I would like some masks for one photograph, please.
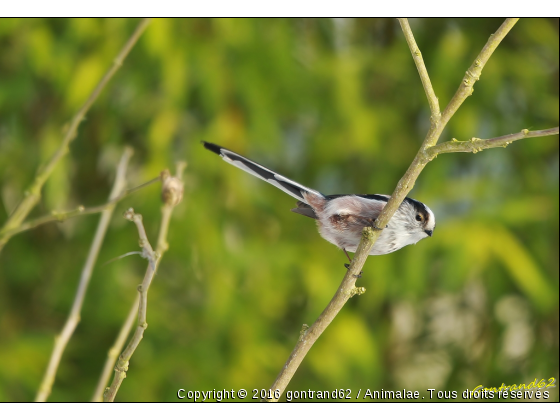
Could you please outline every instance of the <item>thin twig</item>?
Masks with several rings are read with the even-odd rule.
[[[139,236],[139,243],[143,250],[144,257],[148,259],[148,266],[142,284],[138,286],[139,298],[137,323],[137,327],[134,334],[126,348],[120,356],[115,369],[115,375],[111,387],[106,389],[103,397],[104,401],[109,402],[113,401],[126,375],[130,359],[143,337],[143,333],[147,328],[147,293],[156,271],[159,255],[153,251],[146,234],[142,221],[142,217],[139,213],[137,215],[131,207],[125,214],[125,218],[134,222],[137,228]]]
[[[99,213],[112,206],[126,197],[139,190],[160,180],[162,178],[158,177],[133,188],[128,189],[124,191],[117,197],[101,205],[90,207],[78,206],[76,209],[64,212],[53,211],[48,215],[41,216],[35,219],[23,223],[18,227],[8,231],[2,236],[6,235],[10,237],[28,230],[33,229],[43,224],[57,221],[61,222],[74,217]]]
[[[114,60],[113,64],[105,74],[94,90],[79,110],[73,117],[60,146],[50,159],[44,166],[40,167],[36,176],[29,188],[25,192],[25,196],[6,221],[0,232],[0,252],[11,236],[9,235],[3,235],[8,231],[15,229],[22,223],[29,213],[38,202],[41,196],[41,189],[51,174],[62,157],[68,153],[70,144],[77,135],[77,130],[80,124],[84,119],[89,109],[99,96],[104,88],[122,64],[124,60],[143,32],[149,23],[149,19],[143,19],[138,25],[134,32]]]
[[[44,402],[50,394],[59,364],[64,351],[80,320],[80,314],[87,289],[97,257],[107,230],[115,205],[116,204],[112,204],[103,211],[91,246],[84,266],[82,270],[77,291],[74,300],[70,313],[60,334],[55,339],[55,345],[48,366],[36,397],[36,402]],[[118,165],[114,184],[109,199],[110,201],[121,194],[125,186],[126,180],[126,171],[129,160],[133,153],[132,148],[126,147]]]
[[[449,119],[472,92],[472,86],[478,79],[482,69],[497,46],[513,26],[517,20],[507,19],[498,30],[489,40],[471,67],[453,99],[444,112],[439,124],[432,124],[424,141],[413,161],[404,175],[399,181],[391,197],[376,220],[375,226],[377,230],[364,229],[364,233],[349,269],[336,293],[327,307],[311,327],[305,332],[292,352],[283,368],[270,389],[270,395],[274,397],[265,401],[277,401],[285,389],[310,348],[347,301],[349,297],[364,291],[355,289],[353,276],[358,275],[382,230],[388,223],[408,193],[412,189],[417,178],[425,166],[433,157],[427,153],[428,148],[435,145]]]
[[[468,152],[475,153],[487,149],[501,147],[506,147],[515,141],[527,138],[542,137],[559,134],[559,127],[558,127],[548,129],[531,131],[525,129],[520,132],[511,134],[489,139],[472,138],[467,141],[459,141],[455,139],[451,141],[445,142],[429,148],[426,151],[431,160],[440,154],[459,152]]]
[[[138,309],[139,299],[138,295],[130,310],[127,318],[121,329],[117,338],[114,344],[109,351],[102,373],[100,377],[94,394],[92,398],[92,402],[96,402],[103,401],[103,394],[118,356],[122,351],[123,347],[132,327]],[[162,218],[158,235],[156,252],[160,255],[160,260],[168,247],[166,240],[171,213],[168,209],[169,205],[162,208]],[[185,161],[176,163],[176,173],[175,178],[181,181],[186,164]],[[167,177],[165,170],[160,178]]]
[[[431,123],[438,126],[441,115],[438,98],[436,96],[433,88],[424,62],[420,50],[417,45],[407,19],[405,18],[398,18],[399,22],[415,63],[422,82],[429,105],[431,112]]]
[[[138,313],[139,295],[137,295],[133,304],[130,309],[126,319],[113,345],[108,352],[107,358],[93,396],[91,402],[103,402],[103,393],[113,371],[117,359],[123,348],[131,330]]]
[[[138,286],[139,295],[131,310],[138,308],[138,323],[134,334],[126,348],[121,354],[114,368],[115,374],[111,386],[105,389],[103,396],[103,402],[113,402],[120,387],[126,376],[130,359],[143,337],[143,334],[147,327],[147,293],[152,281],[162,256],[168,248],[166,239],[170,220],[173,209],[182,199],[183,193],[183,184],[181,180],[183,171],[186,166],[185,162],[178,162],[175,177],[171,177],[168,171],[162,172],[162,197],[164,204],[161,209],[162,215],[158,237],[156,252],[153,251],[145,233],[141,215],[134,214],[132,208],[125,213],[125,217],[136,224],[140,238],[140,244],[143,249],[144,256],[148,258],[148,266],[142,284]],[[126,321],[118,335],[127,336],[132,324],[128,325]],[[98,383],[97,389],[103,388],[109,379],[102,374]],[[110,351],[105,367],[108,363],[115,364]],[[97,390],[93,400],[98,400]]]

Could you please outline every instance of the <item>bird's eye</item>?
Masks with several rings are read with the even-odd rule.
[[[422,215],[421,214],[417,214],[416,216],[416,220],[419,222],[422,222],[424,219]]]

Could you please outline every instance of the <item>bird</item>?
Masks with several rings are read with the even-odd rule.
[[[375,221],[391,197],[383,194],[344,194],[326,195],[300,184],[226,148],[210,142],[201,141],[206,149],[222,157],[224,161],[246,172],[271,184],[298,200],[297,207],[291,209],[292,212],[315,219],[320,235],[326,240],[344,251],[347,258],[351,262],[348,252],[355,252],[360,241],[363,228],[368,226],[377,229]],[[436,225],[435,216],[431,209],[422,202],[406,197],[381,233],[368,255],[382,255],[391,253],[433,235]]]

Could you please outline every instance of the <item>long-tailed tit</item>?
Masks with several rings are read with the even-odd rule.
[[[291,211],[317,220],[319,232],[322,237],[343,250],[350,259],[346,251],[355,252],[360,241],[363,228],[367,226],[375,227],[374,222],[388,201],[391,196],[378,194],[358,195],[350,194],[324,195],[319,192],[304,186],[270,170],[234,152],[213,143],[203,142],[205,148],[221,156],[223,160],[275,186],[298,200],[296,208]],[[434,214],[426,205],[418,201],[407,197],[400,206],[373,246],[370,255],[379,255],[391,253],[407,245],[414,244],[424,238],[432,235],[436,225]]]

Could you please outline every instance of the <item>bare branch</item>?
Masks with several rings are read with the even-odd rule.
[[[135,332],[128,345],[119,358],[114,369],[115,373],[111,386],[105,389],[103,396],[103,402],[113,402],[118,391],[126,376],[130,359],[143,337],[143,334],[147,327],[147,293],[164,252],[169,248],[166,239],[173,208],[181,201],[183,194],[183,184],[181,179],[186,163],[177,162],[176,176],[171,177],[168,171],[162,172],[162,197],[164,204],[161,209],[162,215],[158,237],[157,248],[155,252],[151,248],[144,229],[141,215],[134,214],[133,210],[129,208],[124,217],[135,222],[140,236],[140,244],[143,249],[143,253],[148,259],[149,263],[142,284],[138,286],[139,296],[132,306],[131,312],[138,308],[138,324]],[[97,389],[103,388],[109,379],[103,375],[108,364],[114,365],[113,353],[115,358],[118,352],[111,352],[119,344],[122,349],[123,339],[121,344],[118,339],[109,353],[105,368],[98,383]],[[128,336],[132,323],[127,320],[121,329],[119,336]],[[97,400],[99,396],[97,390],[93,400]]]
[[[92,207],[85,207],[81,205],[76,208],[76,209],[64,212],[53,211],[48,215],[41,216],[35,219],[23,223],[18,227],[14,229],[6,231],[4,234],[0,235],[0,239],[5,236],[10,237],[23,232],[37,227],[43,224],[57,221],[61,222],[65,220],[79,216],[99,213],[112,206],[126,197],[139,190],[160,180],[162,178],[158,177],[136,187],[124,191],[118,196],[104,204]]]
[[[459,141],[455,139],[451,141],[439,144],[429,148],[425,151],[432,159],[443,153],[466,152],[476,153],[485,149],[501,147],[506,147],[513,142],[519,140],[526,138],[541,137],[549,136],[559,134],[559,127],[549,128],[551,129],[531,131],[525,129],[520,132],[489,139],[472,138],[467,141]]]
[[[401,26],[403,33],[408,44],[421,79],[430,108],[431,112],[431,121],[432,125],[438,125],[441,115],[438,99],[434,91],[425,65],[420,51],[417,45],[407,19],[405,18],[397,18]]]
[[[150,19],[143,19],[114,60],[113,64],[105,74],[94,90],[79,110],[73,117],[60,146],[47,163],[39,169],[35,178],[31,185],[25,192],[25,196],[7,220],[0,232],[0,252],[11,236],[4,235],[7,231],[15,229],[20,225],[40,199],[42,187],[49,177],[62,157],[68,153],[70,144],[77,135],[77,130],[80,124],[84,119],[87,112],[116,72],[149,23]]]
[[[282,394],[309,350],[318,338],[328,326],[339,312],[347,301],[356,294],[362,294],[366,291],[364,287],[355,288],[355,283],[371,249],[379,233],[374,231],[369,227],[363,228],[362,238],[348,270],[339,288],[325,309],[313,324],[312,326],[302,332],[295,347],[281,371],[270,389],[270,396],[278,395],[278,398]],[[265,401],[273,402],[277,401],[277,397]],[[281,392],[275,393],[276,389]]]
[[[51,391],[59,364],[64,351],[80,320],[80,314],[87,289],[97,257],[107,230],[115,205],[114,203],[103,210],[97,229],[84,266],[81,274],[78,287],[70,313],[60,335],[55,338],[55,345],[48,366],[36,397],[36,402],[41,402],[46,401]],[[118,165],[114,185],[109,197],[110,201],[119,196],[124,188],[126,181],[126,171],[129,160],[133,153],[133,151],[130,147],[126,147]]]
[[[424,152],[430,147],[436,145],[443,130],[450,119],[468,96],[473,93],[473,85],[478,81],[482,71],[488,60],[499,44],[519,19],[506,19],[497,31],[490,38],[466,73],[466,75],[453,98],[444,111],[441,118],[440,123],[436,126],[432,125],[419,151],[403,177],[399,181],[396,188],[389,201],[377,219],[376,224],[376,228],[381,228],[387,225],[389,221],[400,205],[406,196],[412,189],[418,176],[429,161],[429,156]]]
[[[143,337],[143,333],[147,328],[147,293],[156,271],[159,255],[153,251],[146,234],[142,221],[142,215],[136,214],[131,207],[124,215],[125,218],[135,223],[139,236],[139,243],[143,250],[143,256],[148,259],[148,266],[142,283],[137,288],[139,293],[138,316],[138,321],[136,330],[128,345],[124,351],[120,356],[115,369],[115,375],[111,387],[106,389],[103,398],[105,402],[113,402],[119,388],[126,376],[130,359]]]
[[[391,197],[376,220],[375,224],[376,230],[365,229],[362,238],[349,269],[335,295],[327,307],[311,327],[303,333],[294,350],[270,389],[273,398],[266,401],[276,401],[283,392],[307,353],[317,339],[342,308],[351,295],[364,293],[361,289],[355,287],[355,276],[360,272],[371,250],[382,230],[388,223],[408,193],[412,189],[417,178],[423,169],[434,157],[429,151],[437,142],[445,126],[451,117],[463,102],[472,92],[472,87],[479,77],[484,66],[493,52],[501,41],[517,21],[517,19],[507,19],[498,30],[490,39],[467,72],[467,76],[443,114],[439,124],[432,124],[424,141],[413,161],[404,175],[399,181]],[[280,393],[274,393],[277,389]]]
[[[91,402],[102,402],[106,384],[107,384],[115,365],[115,363],[125,344],[127,338],[131,330],[138,313],[139,295],[137,295],[126,319],[120,330],[116,340],[108,352],[107,358],[93,396]]]
[[[517,22],[520,18],[507,18],[496,32],[492,34],[480,53],[467,71],[457,91],[442,114],[441,123],[441,128],[434,137],[423,144],[427,148],[436,144],[443,129],[451,118],[462,104],[474,91],[473,85],[479,80],[484,67],[495,50],[501,42]]]

